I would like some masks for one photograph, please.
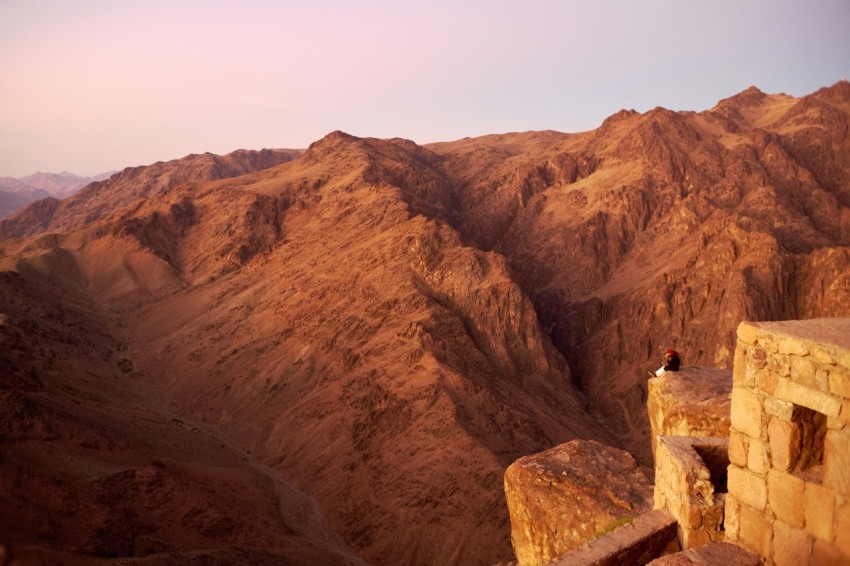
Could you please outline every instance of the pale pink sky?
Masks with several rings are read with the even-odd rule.
[[[619,108],[703,110],[749,86],[801,96],[850,76],[850,3],[846,0],[793,1],[717,0],[708,3],[677,0],[569,1],[357,0],[241,1],[1,0],[0,5],[0,176],[66,170],[86,175],[204,152],[225,153],[239,148],[302,147],[337,128],[358,136],[403,137],[422,143],[501,132],[549,129],[572,132],[593,129]]]

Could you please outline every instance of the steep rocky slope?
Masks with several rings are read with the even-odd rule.
[[[43,509],[15,524],[11,542],[64,552],[124,555],[216,551],[251,545],[284,561],[304,548],[340,561],[354,560],[346,547],[372,564],[493,563],[512,556],[501,475],[515,459],[579,437],[627,448],[646,463],[650,452],[645,402],[647,370],[655,369],[658,347],[675,346],[688,364],[730,365],[736,325],[743,319],[797,318],[850,314],[850,84],[843,82],[800,99],[748,90],[703,113],[621,111],[592,132],[507,134],[424,146],[402,139],[374,140],[333,132],[303,152],[199,156],[124,172],[65,201],[40,201],[0,226],[5,239],[0,245],[3,395],[19,414],[44,413],[82,435],[99,421],[97,442],[72,434],[20,437],[13,418],[3,424],[3,493],[10,505]],[[97,494],[111,473],[126,479],[120,548],[106,548],[113,528],[95,519],[78,531],[51,518],[69,508],[108,513],[114,504]],[[151,532],[162,519],[154,483],[185,489],[195,499],[167,507],[174,520]],[[247,503],[260,517],[227,502],[228,478],[257,495]],[[289,485],[291,501],[316,501],[268,508],[269,485]],[[190,479],[206,465],[215,472],[197,490]],[[64,463],[53,472],[38,465],[48,452]],[[275,538],[280,523],[293,526],[287,539]],[[125,458],[114,462],[109,444],[123,447]],[[221,516],[193,515],[194,508],[215,508]],[[255,520],[271,526],[269,531],[248,529]]]
[[[30,203],[40,199],[50,197],[49,194],[43,191],[32,189],[19,190],[14,192],[0,189],[0,219],[10,216]]]
[[[584,402],[572,387],[569,369],[539,325],[533,305],[512,280],[502,256],[466,246],[454,228],[439,219],[451,215],[451,187],[431,153],[403,140],[364,140],[336,132],[310,147],[301,158],[259,173],[214,182],[182,184],[80,224],[80,230],[4,242],[3,266],[28,282],[47,279],[67,296],[80,296],[100,306],[84,316],[106,330],[98,340],[106,364],[86,371],[108,381],[114,373],[135,385],[127,391],[109,389],[116,396],[148,395],[152,406],[244,450],[264,466],[316,499],[329,523],[348,545],[372,563],[490,563],[510,557],[508,517],[501,490],[503,470],[517,457],[575,437],[617,442],[584,412]],[[129,502],[133,540],[146,533],[148,509],[144,501]],[[27,338],[61,361],[74,353],[41,344],[35,331]],[[72,367],[49,382],[57,388],[80,372]],[[93,497],[82,487],[68,499]],[[138,551],[134,542],[120,551]],[[25,300],[10,290],[11,301]]]
[[[592,403],[636,455],[649,462],[644,398],[647,370],[655,370],[659,348],[672,346],[684,353],[685,363],[730,367],[736,325],[741,319],[760,320],[846,315],[850,310],[850,143],[850,83],[842,82],[803,98],[765,94],[752,87],[703,113],[673,112],[660,108],[641,114],[625,110],[609,118],[598,130],[560,138],[540,148],[540,134],[491,137],[483,145],[464,141],[432,146],[445,159],[448,177],[459,178],[460,231],[478,246],[504,255],[518,284],[533,301],[541,320]],[[527,138],[540,149],[533,151],[516,150]]]
[[[100,306],[91,299],[72,253],[49,238],[34,245],[39,249],[20,262],[18,271],[0,272],[0,506],[0,539],[9,560],[27,564],[88,564],[95,557],[147,556],[151,563],[363,564],[339,539],[327,524],[315,500],[214,431],[182,419],[139,379],[127,354],[127,345],[117,341]],[[140,252],[135,265],[144,264],[146,252]],[[112,245],[107,252],[121,254],[121,247]]]

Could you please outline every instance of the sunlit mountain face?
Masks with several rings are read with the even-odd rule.
[[[428,145],[331,133],[306,149],[206,154],[124,170],[67,198],[39,200],[0,224],[0,491],[2,543],[17,557],[70,562],[99,557],[150,556],[150,560],[316,564],[489,564],[513,560],[502,476],[514,459],[578,438],[629,450],[644,467],[651,464],[645,381],[668,346],[680,352],[683,364],[730,368],[740,321],[850,316],[850,84],[842,82],[798,99],[749,89],[704,112],[622,111],[585,133],[534,132],[486,136]]]

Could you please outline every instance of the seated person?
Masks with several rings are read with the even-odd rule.
[[[663,365],[653,374],[657,377],[661,377],[666,371],[679,371],[680,365],[680,358],[678,352],[672,349],[667,349],[663,357]]]

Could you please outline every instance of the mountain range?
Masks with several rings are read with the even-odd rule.
[[[111,176],[111,172],[89,177],[85,177],[64,171],[60,173],[46,173],[40,172],[20,178],[6,177],[0,177],[0,219],[10,216],[30,203],[45,198],[52,197],[60,199],[68,197],[89,183],[105,179]]]
[[[504,469],[516,459],[580,437],[627,449],[652,473],[645,381],[667,347],[678,349],[685,365],[731,366],[740,321],[850,316],[850,83],[843,81],[802,98],[747,89],[704,112],[622,110],[592,131],[570,134],[548,131],[505,134],[423,145],[404,139],[374,139],[333,132],[305,149],[207,154],[122,171],[63,200],[42,199],[0,223],[0,489],[2,541],[22,556],[76,559],[135,556],[148,563],[253,561],[269,563],[486,564],[512,560],[503,488]]]

